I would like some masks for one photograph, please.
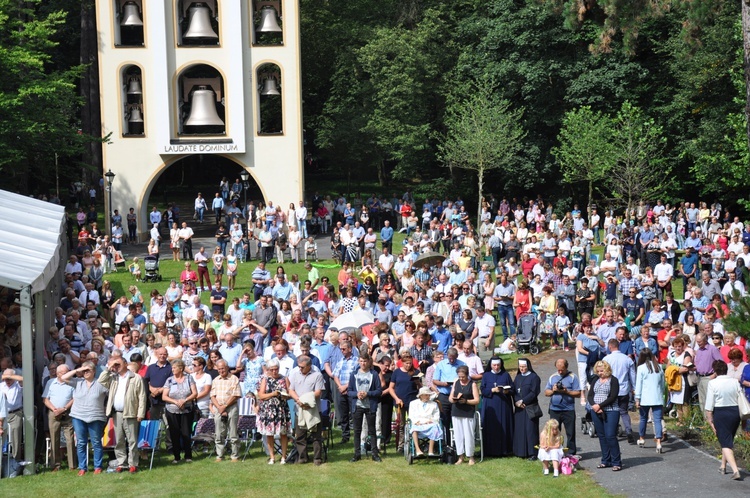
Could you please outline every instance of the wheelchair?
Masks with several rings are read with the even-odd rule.
[[[405,438],[409,438],[404,443],[404,457],[410,466],[414,463],[417,454],[411,430],[412,426],[411,420],[407,419],[405,431]],[[437,451],[431,458],[435,458],[438,462],[442,461],[444,447],[445,430],[441,420],[438,423],[443,435],[444,436],[435,441],[437,447]],[[428,451],[430,439],[429,438],[418,435],[419,448],[424,455],[428,455]]]

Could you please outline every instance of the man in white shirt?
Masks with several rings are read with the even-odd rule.
[[[727,253],[733,252],[737,255],[743,254],[743,249],[744,245],[738,235],[732,235],[731,241],[728,245],[727,249]]]
[[[602,273],[610,272],[614,273],[617,269],[617,261],[613,260],[610,253],[605,253],[605,257],[602,261],[599,266],[599,271]]]
[[[626,268],[630,270],[633,278],[638,278],[640,274],[639,269],[639,265],[635,263],[635,261],[632,255],[628,255],[626,264]]]
[[[654,275],[657,281],[657,296],[660,300],[664,300],[664,293],[671,291],[671,282],[674,272],[674,267],[667,262],[667,254],[661,253],[661,262],[654,267]]]
[[[729,272],[729,279],[722,289],[722,295],[727,297],[731,295],[735,289],[740,293],[740,297],[744,297],[746,294],[746,290],[744,284],[740,281],[738,281],[735,272]]]
[[[127,363],[122,357],[114,357],[109,360],[109,364],[97,381],[110,390],[106,406],[106,413],[114,419],[116,439],[115,455],[117,459],[117,465],[116,472],[122,472],[127,465],[131,474],[137,471],[140,453],[137,449],[138,437],[138,426],[145,417],[146,407],[146,392],[144,382],[140,376],[131,372],[128,368]]]
[[[193,230],[189,227],[186,222],[182,222],[182,226],[178,233],[179,238],[183,241],[183,260],[193,260],[192,242],[192,238],[194,234]],[[202,217],[201,222],[202,224]]]
[[[463,343],[461,351],[458,356],[458,360],[464,363],[469,368],[469,377],[473,380],[471,381],[481,380],[484,371],[480,357],[475,352],[473,343],[469,340],[467,340]]]
[[[494,349],[494,330],[496,322],[491,313],[486,313],[484,306],[478,307],[474,325],[475,325],[474,332],[472,335],[473,342],[477,349],[481,353],[489,353],[491,355]]]
[[[78,261],[75,255],[71,255],[68,262],[65,267],[64,273],[67,275],[81,275],[83,270],[81,265]]]
[[[151,322],[155,327],[160,322],[165,320],[166,311],[167,307],[164,301],[164,297],[159,294],[155,300],[153,305],[149,316]]]
[[[85,306],[89,301],[93,301],[97,307],[100,305],[100,297],[98,291],[95,290],[93,283],[87,282],[85,285],[85,291],[81,293],[79,297],[79,301]]]
[[[378,285],[382,286],[384,280],[387,275],[391,274],[394,264],[394,259],[388,247],[384,245],[382,253],[378,259],[378,263],[380,271]]]
[[[596,209],[592,209],[591,213],[590,222],[590,226],[592,227],[595,240],[597,244],[601,242],[599,235],[599,229],[600,215],[598,214]]]
[[[23,460],[23,398],[22,393],[23,377],[17,374],[11,367],[2,372],[2,382],[0,382],[0,397],[4,398],[5,404],[5,413],[0,413],[0,418],[5,418],[10,434],[10,438],[13,442],[11,449],[11,456],[18,461]]]
[[[307,213],[307,209],[304,201],[300,200],[299,205],[295,211],[295,217],[297,221],[297,225],[302,238],[307,238],[308,234],[306,226]]]

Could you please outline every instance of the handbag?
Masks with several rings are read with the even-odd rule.
[[[531,405],[527,405],[525,409],[526,413],[530,420],[534,420],[542,417],[543,413],[541,407],[537,404],[533,404]]]
[[[750,402],[745,395],[744,391],[740,386],[740,390],[738,396],[738,404],[740,416],[742,420],[746,420],[750,419]]]

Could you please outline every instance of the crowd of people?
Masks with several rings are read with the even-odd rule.
[[[191,229],[173,205],[163,215],[154,207],[149,255],[158,257],[164,225],[172,227],[168,238],[173,260],[184,260],[184,271],[162,289],[143,296],[135,284],[122,296],[115,295],[104,272],[113,266],[122,238],[121,219],[113,218],[112,237],[80,225],[77,246],[65,267],[65,291],[49,331],[43,396],[52,440],[53,469],[61,469],[60,432],[68,442],[67,465],[83,475],[90,470],[85,448],[88,441],[94,449],[94,473],[103,471],[101,435],[108,418],[113,418],[116,432],[115,471],[138,471],[137,423],[146,418],[163,420],[174,464],[192,461],[191,425],[200,418],[215,418],[217,460],[239,459],[238,402],[251,397],[257,405],[257,429],[264,438],[269,464],[285,464],[292,443],[301,463],[308,462],[307,441],[312,440],[314,464],[322,464],[320,410],[322,398],[331,402],[343,444],[353,444],[353,463],[368,454],[377,462],[389,444],[402,452],[411,443],[416,457],[436,455],[440,446],[456,453],[455,463],[475,465],[476,410],[481,410],[485,455],[538,459],[557,477],[563,457],[576,455],[576,404],[595,428],[602,448],[600,468],[623,469],[617,434],[621,422],[629,443],[644,446],[648,417],[654,421],[655,450],[662,452],[664,412],[677,411],[680,425],[687,423],[693,392],[725,449],[724,461],[738,477],[728,433],[738,429],[740,396],[750,396],[750,370],[745,339],[724,327],[724,319],[744,294],[745,268],[750,261],[750,230],[718,205],[709,208],[642,203],[622,217],[575,208],[559,217],[550,203],[487,198],[476,228],[461,201],[424,200],[420,213],[412,195],[348,199],[314,196],[309,211],[304,202],[285,210],[268,202],[239,207],[231,186],[216,193],[210,207],[200,194],[195,200],[194,222],[202,223],[209,208],[215,214],[217,247],[209,255],[202,246],[194,255]],[[557,372],[545,381],[536,374],[528,357],[519,358],[517,374],[512,378],[499,355],[517,350],[516,331],[524,315],[536,314],[542,335],[562,354],[555,364]],[[5,328],[0,391],[13,440],[20,441],[20,361],[11,355],[21,346]],[[341,265],[334,283],[311,263],[318,259],[315,235],[330,234],[330,246]],[[232,292],[241,263],[256,258],[251,287],[240,297],[228,298],[223,276]],[[341,315],[360,310],[371,313],[375,322],[349,331],[331,326]],[[306,260],[306,275],[287,275],[283,266],[287,252],[292,261]],[[637,436],[633,430],[628,408],[633,404],[641,411]],[[548,419],[542,430],[541,396],[550,397]],[[684,282],[683,300],[677,300],[671,285],[679,278]],[[571,372],[565,352],[574,348],[577,365]],[[406,233],[400,247],[393,240],[397,231]],[[14,457],[22,460],[21,444],[13,445]],[[278,263],[273,274],[267,265],[275,258]],[[503,343],[494,343],[498,325]],[[141,277],[138,261],[130,271]],[[440,254],[421,263],[420,256]]]

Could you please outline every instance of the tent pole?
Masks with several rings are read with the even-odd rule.
[[[36,474],[35,431],[34,390],[35,382],[33,352],[32,321],[32,303],[31,286],[25,286],[20,291],[22,353],[23,371],[24,375],[23,392],[24,434],[25,432],[24,451],[25,460],[29,462],[25,467],[25,474]]]

